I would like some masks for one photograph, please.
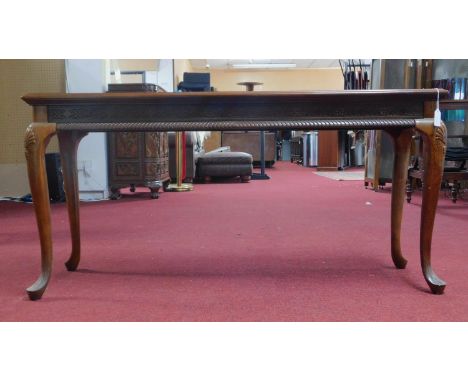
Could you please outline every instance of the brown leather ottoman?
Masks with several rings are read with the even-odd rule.
[[[212,177],[240,177],[243,182],[248,182],[251,178],[253,167],[252,163],[253,161],[252,155],[242,152],[232,152],[229,151],[225,152],[216,152],[208,153],[199,157],[197,161],[197,171],[198,177],[206,181],[210,181]]]

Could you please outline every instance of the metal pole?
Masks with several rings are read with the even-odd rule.
[[[184,132],[178,131],[175,133],[176,165],[176,183],[171,183],[166,190],[171,191],[189,191],[193,190],[193,185],[188,183],[183,183],[183,149],[184,149],[183,145],[183,141],[182,134],[186,134]]]
[[[266,180],[271,178],[265,173],[265,131],[261,129],[260,134],[260,158],[261,172],[260,174],[256,173],[253,173],[251,177],[252,180]],[[256,85],[260,85],[263,83],[253,82],[241,82],[237,84],[246,86],[246,90],[249,91],[254,91],[254,86]]]
[[[261,160],[261,175],[264,176],[265,176],[265,132],[266,131],[262,130],[260,132],[260,146],[261,152],[260,150]]]

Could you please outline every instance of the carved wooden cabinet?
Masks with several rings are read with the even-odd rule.
[[[108,152],[109,174],[109,184],[111,191],[111,199],[116,199],[120,197],[120,189],[126,187],[130,186],[130,190],[134,193],[136,185],[150,188],[152,198],[158,198],[159,194],[159,189],[162,187],[166,188],[170,181],[169,172],[169,161],[168,140],[166,132],[148,132],[144,133],[136,132],[120,132],[118,133],[108,133]]]
[[[120,197],[120,188],[130,187],[130,191],[134,192],[137,186],[149,187],[151,194],[151,198],[155,199],[159,197],[159,189],[162,187],[166,188],[170,182],[169,169],[169,158],[168,137],[167,132],[120,132],[116,133],[107,133],[108,159],[108,180],[111,193],[110,198],[114,200]],[[156,89],[148,88],[148,84],[119,84],[120,86],[113,85],[113,89],[109,88],[109,91],[157,91]],[[142,86],[139,90],[137,85]]]

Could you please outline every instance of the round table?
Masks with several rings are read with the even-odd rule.
[[[264,84],[260,82],[246,81],[244,82],[240,82],[236,84],[239,85],[246,86],[246,90],[249,91],[253,91],[255,86],[258,85],[262,85]]]

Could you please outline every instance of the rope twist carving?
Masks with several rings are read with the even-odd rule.
[[[271,121],[204,121],[200,122],[194,121],[145,122],[111,123],[62,123],[57,125],[57,130],[111,131],[175,131],[179,130],[186,131],[253,130],[258,130],[277,129],[282,130],[287,129],[291,130],[338,129],[363,129],[367,130],[380,129],[411,128],[415,127],[415,119],[358,119],[356,120],[301,120]]]

